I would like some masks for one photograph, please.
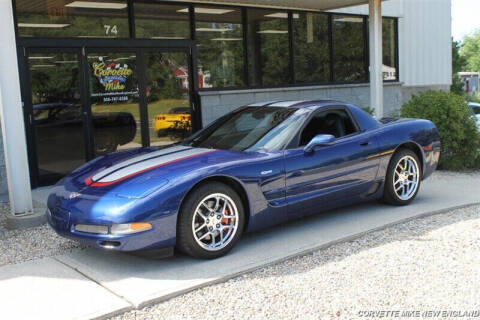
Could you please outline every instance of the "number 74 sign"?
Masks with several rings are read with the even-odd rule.
[[[112,34],[117,35],[118,33],[117,25],[104,25],[105,33],[107,35],[108,35]]]

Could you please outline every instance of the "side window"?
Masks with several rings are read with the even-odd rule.
[[[473,112],[475,115],[479,115],[480,113],[480,107],[472,107],[473,111]]]
[[[312,118],[304,129],[301,134],[299,146],[305,146],[314,136],[321,134],[329,134],[339,138],[355,133],[357,130],[349,114],[344,109],[338,109],[334,110],[331,110],[320,112]]]

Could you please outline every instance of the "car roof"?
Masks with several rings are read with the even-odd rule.
[[[287,107],[285,108],[291,107],[298,108],[315,109],[327,106],[334,105],[347,105],[347,103],[335,100],[327,99],[321,100],[279,100],[259,102],[250,104],[247,106],[260,107]]]

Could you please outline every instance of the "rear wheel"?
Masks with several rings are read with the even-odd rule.
[[[401,149],[396,152],[391,160],[387,171],[387,175],[385,181],[385,187],[383,199],[387,203],[395,205],[405,205],[410,203],[416,196],[420,186],[422,173],[420,163],[416,154],[411,149]]]
[[[231,250],[239,239],[243,229],[245,218],[244,208],[241,199],[235,191],[230,187],[222,183],[213,182],[203,185],[196,189],[185,199],[178,216],[177,237],[177,248],[181,251],[194,257],[206,259],[216,258],[224,255]]]

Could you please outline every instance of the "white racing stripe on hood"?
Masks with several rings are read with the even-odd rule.
[[[111,167],[105,169],[99,172],[92,177],[92,180],[95,181],[118,170],[136,163],[155,158],[174,152],[178,152],[184,150],[190,149],[193,147],[185,146],[176,146],[163,149],[139,156],[121,162]]]
[[[107,183],[122,179],[128,176],[130,176],[142,171],[171,162],[178,160],[182,160],[182,158],[186,158],[205,153],[205,152],[212,151],[211,149],[199,148],[190,148],[182,151],[169,154],[151,159],[129,165],[122,168],[107,175],[102,175],[102,179],[94,182]]]

